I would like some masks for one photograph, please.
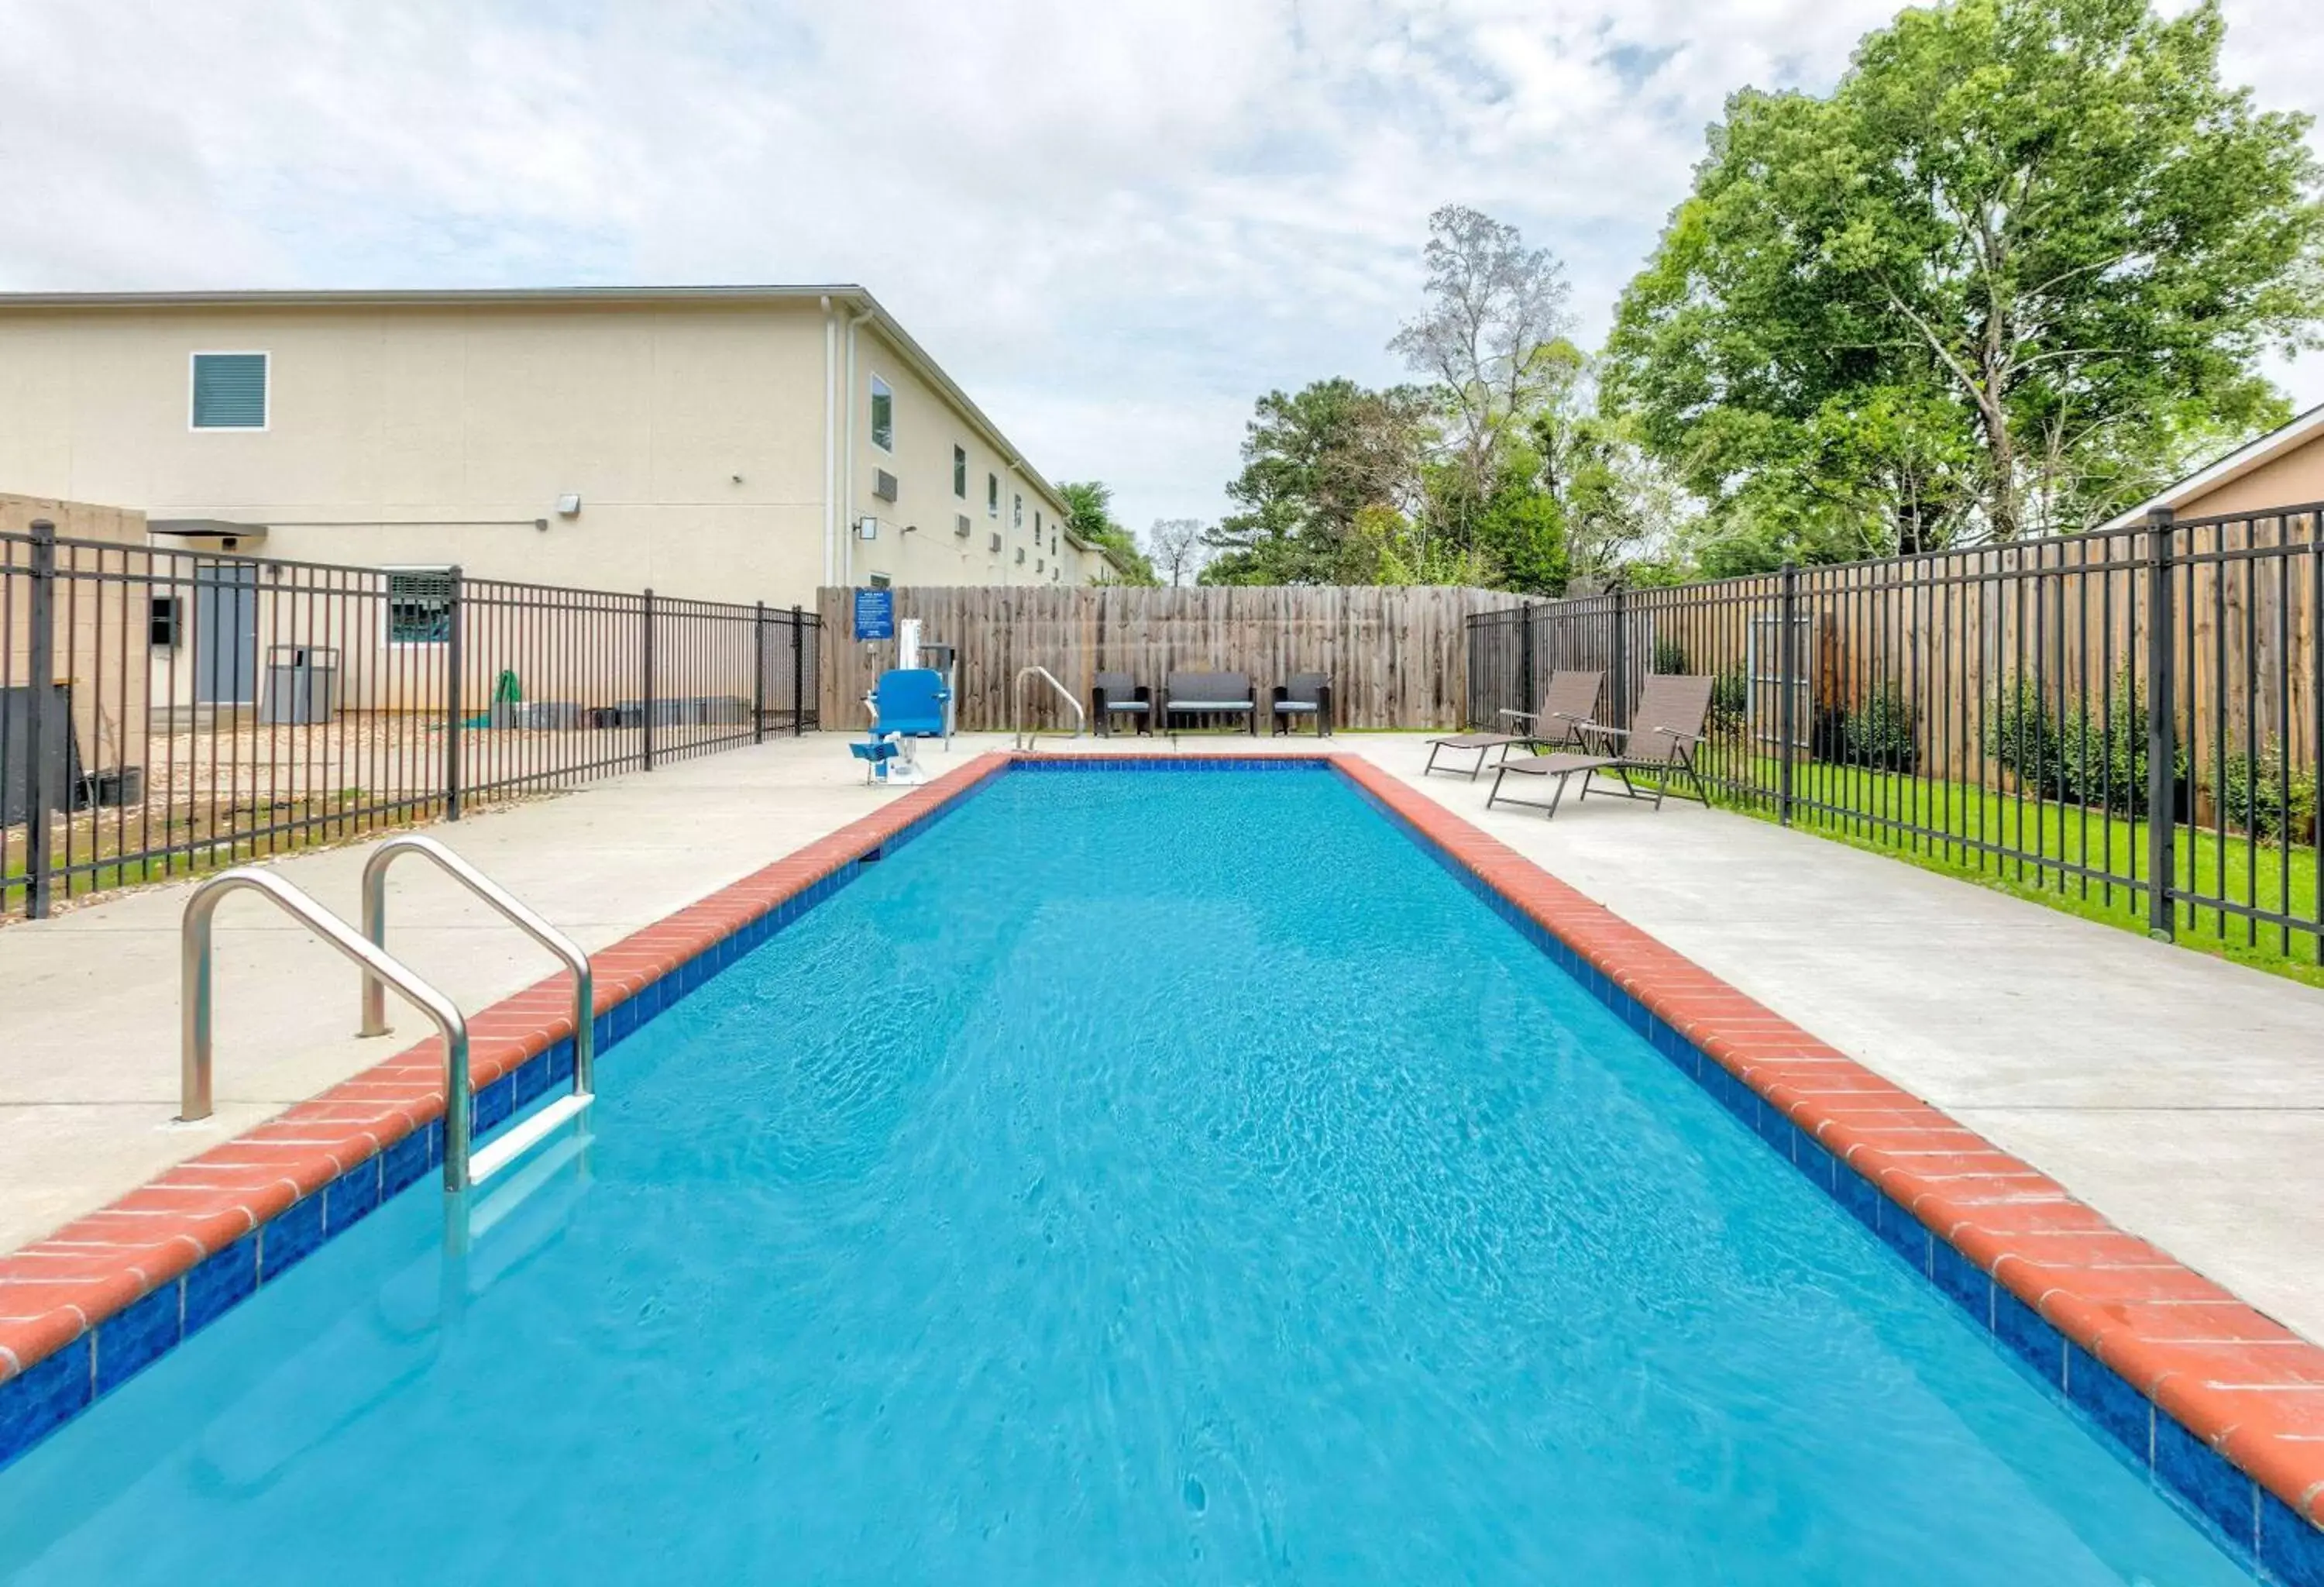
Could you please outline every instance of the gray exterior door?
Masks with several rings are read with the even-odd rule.
[[[255,567],[248,564],[222,563],[207,566],[197,572],[195,583],[195,699],[201,704],[255,704],[257,622]]]

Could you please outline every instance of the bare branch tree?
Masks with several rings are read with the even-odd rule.
[[[1439,387],[1447,402],[1454,457],[1476,496],[1483,494],[1501,436],[1544,399],[1566,372],[1550,366],[1541,354],[1571,328],[1570,291],[1562,264],[1546,250],[1526,248],[1518,229],[1462,205],[1443,206],[1431,216],[1426,248],[1428,311],[1405,324],[1388,346],[1412,369]]]
[[[1171,587],[1178,587],[1196,577],[1209,556],[1205,539],[1206,526],[1198,519],[1182,518],[1156,520],[1147,534],[1147,551],[1156,571]]]

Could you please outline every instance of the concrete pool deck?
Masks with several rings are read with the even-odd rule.
[[[1333,753],[1362,756],[1800,1026],[2043,1170],[2097,1210],[2315,1341],[2324,1331],[2324,1075],[2317,1074],[2324,993],[1759,821],[1696,808],[1591,799],[1545,821],[1536,811],[1483,809],[1485,784],[1421,773],[1423,735],[1345,735],[1327,742]],[[425,1029],[409,1013],[388,1040],[355,1039],[354,971],[285,919],[254,903],[232,902],[219,918],[217,1115],[201,1126],[177,1126],[177,926],[186,886],[134,892],[0,934],[0,1250],[21,1245],[400,1050]],[[709,757],[432,829],[593,951],[618,940],[899,797],[862,786],[835,733]],[[530,945],[428,867],[401,871],[390,913],[392,948],[466,1008],[480,1007],[535,983],[550,967]],[[352,918],[364,845],[283,860],[282,875]],[[1179,752],[1316,749],[1314,742],[1187,738]],[[946,765],[1006,741],[979,735],[956,742]],[[1114,741],[1117,749],[1170,753],[1168,743]]]

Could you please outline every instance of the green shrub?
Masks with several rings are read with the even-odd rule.
[[[1748,715],[1749,686],[1747,673],[1740,666],[1719,673],[1714,678],[1709,709],[1709,718],[1715,731],[1732,733],[1742,729]]]
[[[1683,643],[1674,638],[1657,635],[1652,642],[1649,671],[1657,675],[1684,675],[1690,671],[1690,657]]]
[[[2304,841],[2312,836],[2317,808],[2318,780],[2314,768],[2284,767],[2280,744],[2272,739],[2255,758],[2235,753],[2217,761],[2210,782],[2224,823],[2259,838]]]
[[[1895,688],[1883,686],[1843,715],[1840,734],[1842,758],[1845,763],[1910,774],[1916,765],[1915,715]]]
[[[2147,811],[2148,716],[2144,698],[2126,673],[2103,701],[2078,700],[2061,703],[2056,708],[2026,679],[2020,678],[1989,704],[1985,728],[1986,752],[2015,773],[2022,786],[2050,799],[2099,807],[2115,813],[2140,816]],[[2183,751],[2175,757],[2173,783],[2183,784],[2188,762]]]

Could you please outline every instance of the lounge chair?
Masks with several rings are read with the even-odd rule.
[[[926,669],[884,670],[865,699],[874,716],[866,741],[850,744],[851,754],[866,763],[866,780],[901,785],[925,782],[927,774],[917,761],[914,747],[919,738],[942,738],[949,745],[946,705],[952,697],[941,672]]]
[[[1502,761],[1486,805],[1498,802],[1539,807],[1554,817],[1568,780],[1577,773],[1583,779],[1578,798],[1586,798],[1591,777],[1609,771],[1622,781],[1624,798],[1650,798],[1658,809],[1674,778],[1683,775],[1694,789],[1694,797],[1707,806],[1708,798],[1692,763],[1695,747],[1705,741],[1703,731],[1714,681],[1707,676],[1657,675],[1648,678],[1628,730],[1590,724],[1581,732],[1591,749]],[[1511,775],[1554,779],[1555,787],[1547,803],[1502,795],[1503,780]],[[1633,773],[1645,773],[1655,779],[1651,792],[1639,789],[1632,780]]]
[[[1333,729],[1333,699],[1331,679],[1325,673],[1293,673],[1286,683],[1273,688],[1272,709],[1275,734],[1289,734],[1302,716],[1313,720],[1318,736],[1329,736]]]
[[[1250,734],[1257,735],[1257,705],[1248,675],[1234,673],[1173,672],[1167,676],[1163,709],[1164,727],[1176,738],[1178,717],[1185,715],[1241,715]]]
[[[1135,684],[1129,673],[1100,672],[1095,675],[1092,696],[1092,718],[1100,737],[1111,736],[1111,720],[1116,713],[1130,717],[1136,732],[1152,736],[1152,693],[1149,687]]]
[[[1480,773],[1489,752],[1498,747],[1505,762],[1510,748],[1519,744],[1563,748],[1581,746],[1580,731],[1592,723],[1603,678],[1603,672],[1563,670],[1553,673],[1537,714],[1505,709],[1496,715],[1505,721],[1529,725],[1529,731],[1474,733],[1431,740],[1431,753],[1423,775],[1434,770],[1435,761],[1442,751],[1474,752],[1477,759],[1467,775],[1472,783]]]

